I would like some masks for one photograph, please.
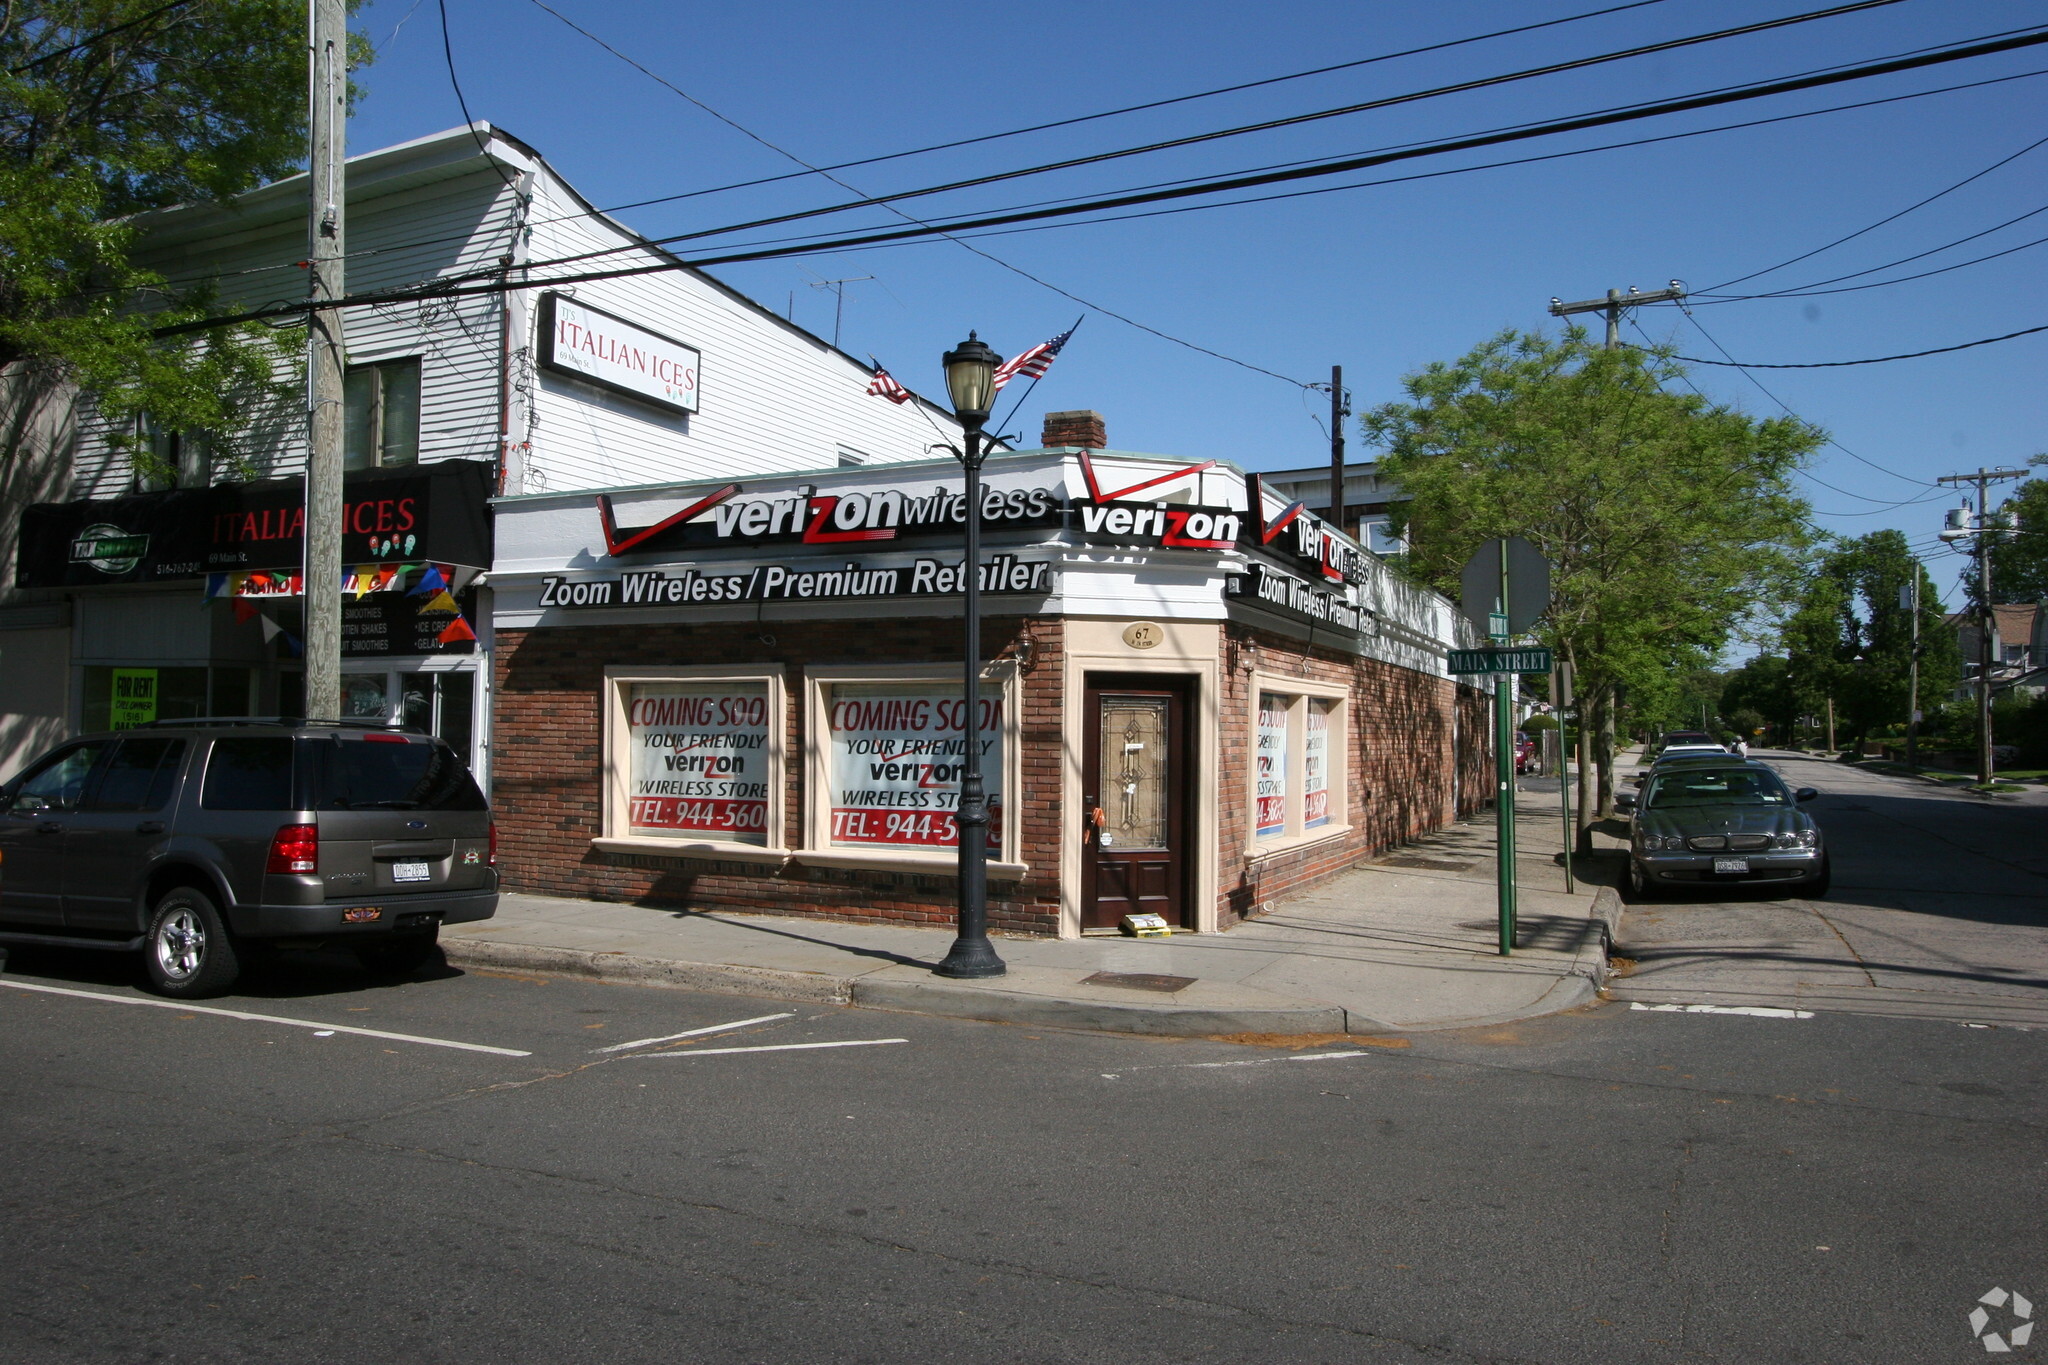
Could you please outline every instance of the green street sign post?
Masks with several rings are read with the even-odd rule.
[[[1506,648],[1508,636],[1526,630],[1546,609],[1550,594],[1550,567],[1533,545],[1519,537],[1489,540],[1474,553],[1461,570],[1460,607],[1468,620],[1492,639],[1492,648],[1449,651],[1448,668],[1454,674],[1483,674],[1495,677],[1496,804],[1498,884],[1498,952],[1510,956],[1517,937],[1516,910],[1515,762],[1513,702],[1517,673],[1549,673],[1555,662],[1548,648]]]

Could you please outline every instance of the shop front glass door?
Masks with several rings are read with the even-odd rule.
[[[1113,928],[1128,914],[1156,913],[1175,926],[1186,925],[1186,784],[1188,780],[1185,735],[1187,705],[1183,689],[1164,679],[1123,687],[1113,679],[1091,679],[1087,691],[1088,736],[1084,764],[1083,928]]]

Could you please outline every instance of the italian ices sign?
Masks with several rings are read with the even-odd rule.
[[[831,842],[843,845],[958,846],[956,813],[964,749],[963,700],[957,690],[940,684],[862,684],[834,686],[828,710],[831,794]],[[1001,838],[1002,704],[1000,689],[984,689],[979,703],[977,728],[983,774],[990,805],[990,843],[995,848]]]
[[[629,827],[633,834],[673,837],[713,838],[760,845],[766,843],[769,715],[765,682],[679,683],[633,683],[628,692],[626,719],[629,739]]]
[[[1288,699],[1275,694],[1260,693],[1255,759],[1256,797],[1256,819],[1255,832],[1258,837],[1270,837],[1285,833],[1288,744]]]

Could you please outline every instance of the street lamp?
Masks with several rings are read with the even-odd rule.
[[[994,374],[1002,359],[971,332],[967,340],[943,356],[942,363],[955,414],[963,427],[963,444],[959,456],[965,472],[964,655],[963,765],[956,819],[958,858],[958,909],[956,941],[934,970],[939,976],[968,979],[1005,975],[1006,967],[988,939],[986,858],[989,817],[982,773],[979,717],[980,689],[980,472],[983,460],[983,432],[995,391]]]

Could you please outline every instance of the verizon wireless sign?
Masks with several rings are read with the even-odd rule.
[[[693,347],[559,293],[543,294],[540,311],[540,363],[547,368],[677,412],[697,412],[702,353]]]

